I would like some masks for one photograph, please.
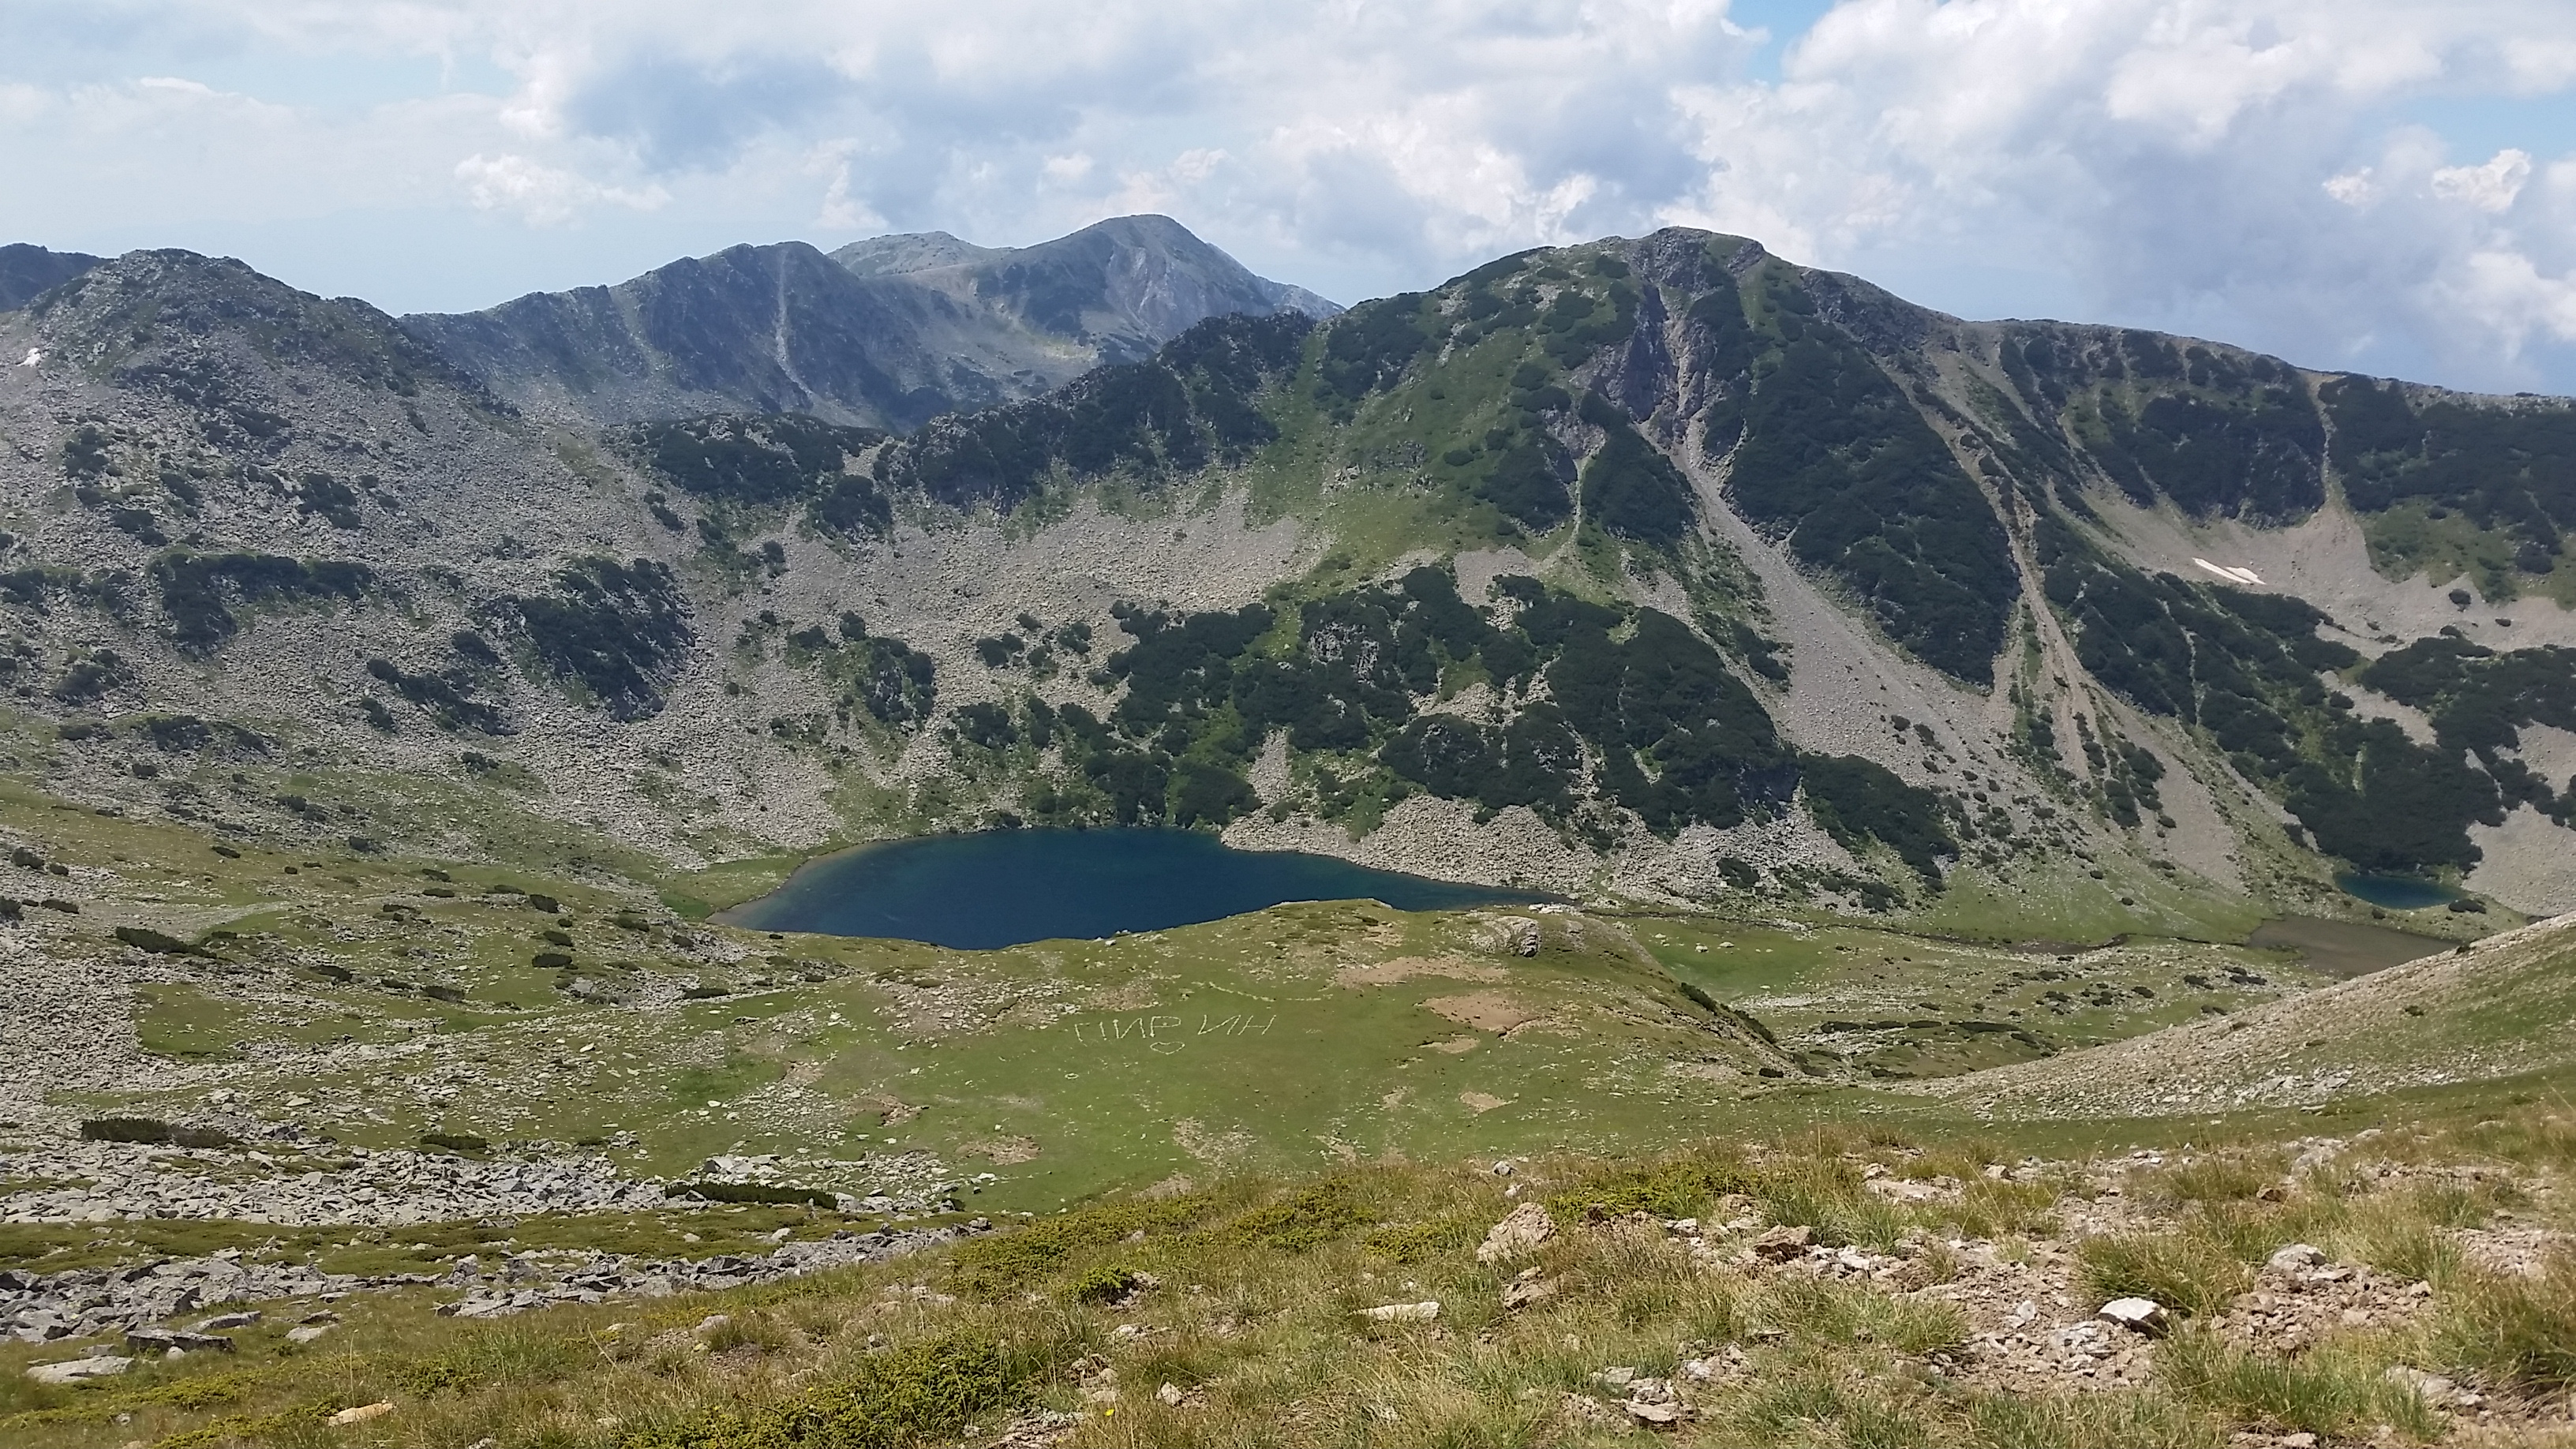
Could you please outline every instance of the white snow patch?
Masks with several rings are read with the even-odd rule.
[[[35,366],[41,362],[43,354],[40,349],[30,348],[25,357],[19,365],[29,367]]]
[[[2191,561],[2198,567],[2231,582],[2263,586],[2266,582],[2250,568],[2218,564],[2196,556]]]

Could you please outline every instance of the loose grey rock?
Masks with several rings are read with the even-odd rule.
[[[2272,1271],[2285,1274],[2294,1274],[2322,1265],[2328,1261],[2328,1256],[2320,1249],[2307,1243],[2293,1243],[2277,1250],[2267,1258],[2266,1267]]]
[[[1521,1255],[1541,1245],[1554,1235],[1556,1227],[1552,1217],[1542,1205],[1531,1202],[1520,1204],[1491,1228],[1475,1254],[1477,1262],[1490,1264]]]
[[[1773,1227],[1758,1236],[1751,1246],[1752,1255],[1758,1260],[1780,1262],[1803,1257],[1813,1242],[1813,1229],[1804,1225]]]
[[[28,1377],[40,1383],[61,1384],[121,1374],[133,1364],[133,1358],[110,1355],[100,1355],[76,1360],[31,1366],[26,1370]]]

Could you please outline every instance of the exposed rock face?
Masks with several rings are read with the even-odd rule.
[[[1208,316],[1299,311],[1320,318],[1340,309],[1305,290],[1260,278],[1166,217],[1113,218],[1051,242],[1024,248],[981,248],[941,233],[878,237],[825,254],[801,242],[737,246],[707,257],[684,259],[618,285],[529,295],[478,313],[411,315],[402,326],[530,412],[606,423],[723,411],[802,412],[841,422],[908,430],[938,414],[1034,396],[1102,363],[1137,361]]]

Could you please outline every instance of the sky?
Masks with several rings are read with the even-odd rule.
[[[2295,361],[2489,390],[2576,393],[2576,0],[946,0],[76,0],[0,0],[0,238],[101,253],[164,245],[235,256],[296,286],[400,311],[476,309],[530,291],[605,282],[739,242],[800,238],[825,247],[888,231],[943,230],[986,245],[1026,245],[1120,213],[1164,212],[1262,272],[1346,302],[1429,285],[1506,251],[1684,225],[1749,235],[1790,260],[1858,273],[1913,300],[1967,317],[2042,316],[2173,330],[2248,345]]]

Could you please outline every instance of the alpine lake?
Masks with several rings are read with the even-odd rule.
[[[1009,830],[916,838],[859,847],[810,862],[776,891],[725,913],[726,922],[755,929],[921,941],[957,949],[988,950],[1052,939],[1094,939],[1211,921],[1291,902],[1370,899],[1404,912],[1451,909],[1490,904],[1531,904],[1553,899],[1541,893],[1463,885],[1364,867],[1334,858],[1303,853],[1235,850],[1207,833],[1176,829],[1124,828],[1091,830]]]

